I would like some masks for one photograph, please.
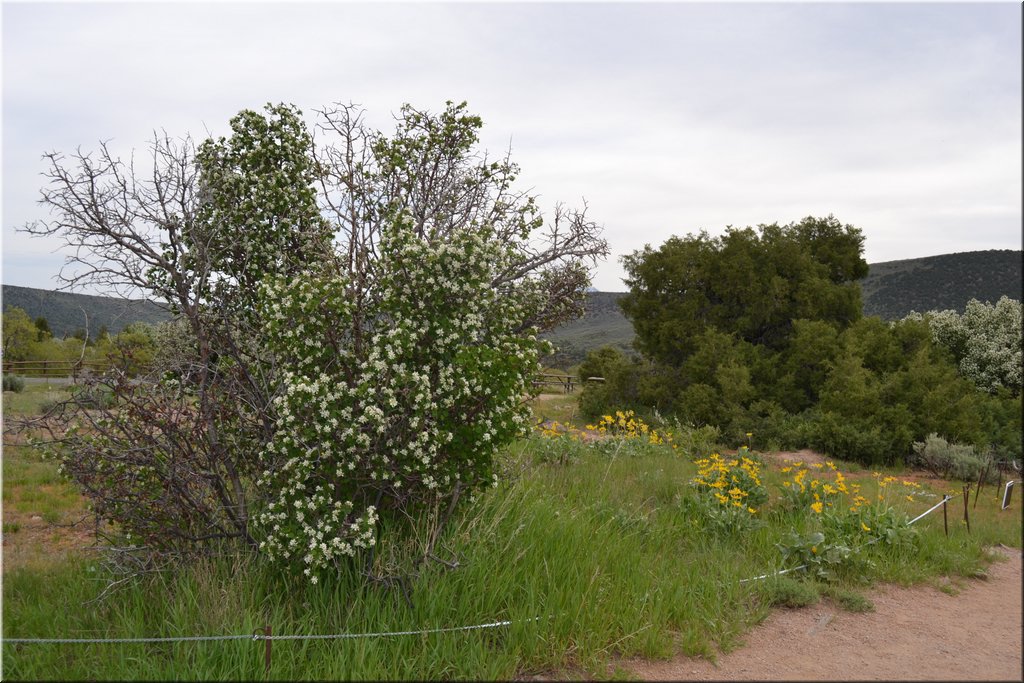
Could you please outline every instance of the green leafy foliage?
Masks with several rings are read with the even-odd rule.
[[[9,361],[27,360],[29,356],[31,343],[35,341],[37,336],[37,329],[32,320],[22,308],[7,306],[4,311],[2,318],[3,340],[3,359]]]
[[[36,341],[42,341],[53,336],[49,323],[46,318],[42,316],[35,317],[34,323],[38,331]]]
[[[260,456],[265,470],[256,485],[277,493],[257,519],[262,548],[273,558],[294,559],[311,577],[343,556],[376,543],[374,526],[380,515],[419,515],[421,507],[462,486],[471,490],[493,481],[492,460],[497,449],[524,432],[528,408],[520,401],[537,366],[541,344],[529,329],[517,335],[527,311],[516,299],[498,296],[490,287],[495,271],[508,257],[506,244],[488,239],[487,233],[464,232],[432,244],[417,240],[406,221],[382,236],[377,284],[378,306],[362,308],[361,315],[385,324],[371,328],[358,346],[345,345],[344,339],[355,332],[357,309],[345,298],[346,280],[308,275],[264,283],[260,316],[266,323],[268,345],[285,368],[275,434]]]
[[[1019,380],[1020,309],[1007,299],[996,308],[972,304],[962,320],[951,312],[910,317],[894,323],[860,317],[856,280],[864,275],[861,231],[829,217],[789,225],[727,230],[723,237],[711,238],[706,233],[671,239],[655,251],[650,246],[625,258],[631,291],[620,300],[624,311],[633,321],[643,359],[631,359],[606,349],[589,355],[580,368],[587,373],[604,373],[604,385],[586,385],[580,406],[588,416],[622,406],[659,410],[677,416],[681,421],[718,427],[726,443],[734,446],[752,428],[764,442],[783,448],[812,447],[836,457],[868,465],[906,463],[914,443],[931,433],[979,448],[990,447],[1010,455],[1020,452],[1011,435],[1020,425],[1018,392],[1002,383]],[[965,371],[964,365],[991,368],[984,377],[1003,376],[999,383],[978,379],[983,372]],[[966,329],[973,324],[978,341],[967,344]],[[968,359],[967,346],[977,350]],[[1015,357],[1017,376],[1010,368]]]
[[[736,535],[759,528],[764,524],[758,514],[759,508],[768,501],[768,491],[761,480],[761,462],[743,448],[735,459],[725,459],[715,453],[695,461],[699,471],[689,482],[698,495],[686,501],[690,510],[710,533],[718,535]]]
[[[854,557],[854,549],[842,542],[827,542],[825,534],[819,530],[804,534],[792,530],[776,547],[781,551],[784,563],[790,567],[805,566],[808,573],[821,579],[832,580],[836,578],[836,570]]]
[[[793,333],[793,319],[813,319],[829,321],[844,327],[860,317],[860,296],[855,281],[867,273],[867,265],[861,256],[863,238],[859,230],[830,217],[822,219],[809,217],[800,222],[781,227],[775,224],[743,229],[728,228],[724,236],[712,238],[705,232],[684,238],[672,237],[656,251],[649,246],[623,258],[630,292],[620,301],[624,312],[632,320],[637,335],[636,348],[649,357],[670,365],[682,365],[696,350],[696,341],[708,327],[741,340],[776,350],[783,347]]]
[[[317,207],[312,139],[298,109],[292,105],[267,105],[265,114],[245,109],[230,120],[232,135],[227,139],[207,140],[199,148],[196,157],[204,199],[200,206],[195,226],[188,234],[188,242],[204,241],[204,250],[192,249],[193,254],[211,254],[209,265],[196,263],[195,267],[208,267],[222,275],[207,291],[197,292],[200,296],[216,298],[221,305],[236,307],[238,316],[251,311],[260,282],[269,275],[290,276],[311,264],[321,262],[330,251],[331,228]]]

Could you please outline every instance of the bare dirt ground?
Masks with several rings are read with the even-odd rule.
[[[642,680],[805,680],[812,681],[869,680],[1007,680],[1022,681],[1022,563],[1021,550],[1002,547],[994,550],[1005,559],[991,563],[986,578],[962,581],[955,596],[931,586],[904,588],[884,585],[868,593],[876,609],[869,613],[849,613],[827,600],[811,607],[775,611],[744,638],[745,645],[717,658],[717,663],[682,656],[666,661],[627,660],[619,666]]]

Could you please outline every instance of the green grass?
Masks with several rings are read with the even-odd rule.
[[[816,604],[820,598],[819,589],[812,583],[785,575],[766,578],[759,586],[761,597],[767,605],[791,608],[796,608]]]
[[[581,429],[585,424],[584,418],[579,414],[577,406],[579,388],[576,394],[547,394],[535,401],[534,406],[534,416],[536,420],[552,420],[564,424],[570,424]]]
[[[2,465],[3,479],[3,499],[4,511],[42,516],[47,522],[56,523],[63,521],[65,514],[71,511],[79,511],[82,506],[82,499],[77,489],[57,472],[54,464],[41,458],[37,451],[27,446],[5,446]]]
[[[1000,512],[995,495],[984,495],[971,514],[972,534],[953,523],[947,539],[939,510],[920,522],[917,549],[897,549],[879,544],[868,549],[865,573],[840,572],[838,580],[824,584],[795,573],[758,582],[739,582],[782,566],[777,544],[790,526],[809,527],[810,518],[767,507],[765,526],[746,533],[712,535],[688,512],[689,482],[697,468],[667,448],[630,443],[620,449],[584,447],[564,465],[540,457],[544,438],[534,437],[514,445],[505,456],[506,481],[454,519],[439,555],[460,560],[454,571],[433,563],[411,583],[411,609],[398,592],[364,584],[353,569],[319,585],[282,577],[253,560],[222,558],[143,578],[98,603],[89,603],[106,584],[103,571],[85,559],[71,559],[42,569],[9,571],[3,578],[3,625],[5,637],[117,637],[248,634],[268,623],[276,634],[358,633],[430,629],[512,620],[511,627],[374,639],[274,641],[271,679],[508,679],[529,674],[571,670],[591,678],[606,678],[617,657],[668,657],[678,652],[707,657],[736,648],[745,632],[767,615],[772,606],[810,604],[826,594],[848,610],[870,609],[862,591],[875,580],[906,584],[972,576],[986,565],[985,545],[1021,545],[1021,508]],[[163,644],[71,645],[3,645],[3,668],[7,679],[253,679],[263,676],[263,643],[240,641]],[[43,468],[28,462],[14,472],[22,483],[47,481]],[[765,472],[774,496],[779,474]],[[950,518],[961,519],[963,509],[950,505]]]
[[[823,595],[830,597],[838,603],[845,611],[861,613],[874,611],[874,606],[871,600],[858,591],[853,589],[825,584],[821,589]]]
[[[5,417],[38,414],[43,407],[50,403],[68,398],[70,394],[66,384],[43,382],[38,383],[32,382],[27,384],[22,392],[13,392],[7,391],[3,392],[3,413]]]

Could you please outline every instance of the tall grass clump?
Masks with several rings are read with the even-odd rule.
[[[652,492],[662,497],[693,473],[690,463],[663,455],[623,457],[594,454],[571,467],[543,467],[482,497],[475,511],[459,516],[437,553],[456,569],[432,562],[408,582],[409,603],[399,591],[366,583],[355,569],[317,585],[284,577],[251,559],[214,559],[178,572],[143,577],[88,609],[62,609],[61,605],[82,605],[103,587],[86,565],[64,566],[47,575],[16,572],[5,580],[5,630],[10,637],[246,634],[268,623],[276,633],[358,633],[428,629],[512,620],[508,628],[369,640],[285,641],[273,643],[274,678],[502,678],[571,665],[597,671],[612,654],[666,656],[681,646],[692,654],[713,652],[716,646],[732,643],[752,613],[740,584],[745,554],[724,544],[707,541],[672,499],[656,505]],[[11,678],[47,677],[58,671],[69,677],[164,679],[173,677],[254,678],[261,674],[262,650],[247,641],[172,645],[6,647],[4,667]]]
[[[270,677],[276,679],[508,679],[572,669],[600,679],[616,657],[668,657],[677,652],[712,658],[739,645],[743,633],[776,606],[809,604],[828,594],[853,609],[868,609],[856,595],[874,580],[910,583],[977,574],[988,560],[984,547],[998,542],[1020,546],[1020,511],[999,511],[995,493],[987,492],[972,511],[972,535],[954,523],[947,539],[938,513],[915,524],[909,542],[885,541],[885,510],[919,514],[943,493],[909,486],[889,474],[846,476],[841,464],[790,463],[779,470],[746,447],[735,455],[707,453],[693,461],[668,442],[655,443],[638,427],[618,434],[545,428],[503,452],[501,484],[478,495],[476,505],[457,510],[432,548],[437,561],[419,562],[425,539],[439,532],[429,516],[409,522],[409,542],[378,550],[369,569],[355,561],[317,584],[282,572],[252,556],[211,557],[177,570],[143,575],[96,601],[111,578],[95,560],[80,560],[33,572],[11,570],[4,580],[5,637],[117,637],[249,634],[270,624],[274,634],[357,634],[438,629],[512,621],[498,628],[375,638],[274,641]],[[98,645],[4,645],[3,662],[8,679],[87,678],[146,680],[189,678],[250,679],[263,677],[263,643],[241,641]],[[828,544],[848,546],[849,558],[762,580],[748,580],[807,560],[796,552],[819,557]],[[735,514],[744,522],[717,526],[715,515]],[[571,459],[556,457],[562,446],[574,448]],[[797,550],[789,540],[794,533],[806,543]],[[892,513],[894,530],[907,519]]]

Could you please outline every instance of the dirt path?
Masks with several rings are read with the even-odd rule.
[[[744,638],[745,645],[719,658],[717,664],[683,656],[667,661],[630,660],[619,665],[644,680],[991,680],[1024,680],[1022,669],[1022,559],[1020,550],[999,548],[1006,560],[991,563],[985,580],[966,580],[958,595],[950,595],[933,587],[879,587],[869,593],[876,610],[868,613],[849,613],[826,601],[805,609],[777,610]]]

